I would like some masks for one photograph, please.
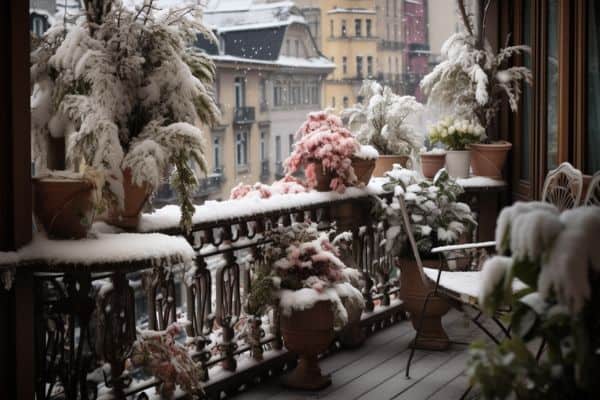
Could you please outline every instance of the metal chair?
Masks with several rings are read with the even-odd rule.
[[[456,263],[460,260],[467,259],[467,266],[473,265],[474,258],[472,254],[462,258],[456,255],[464,251],[468,253],[485,249],[490,250],[495,248],[495,242],[491,241],[487,242],[445,246],[432,249],[432,253],[441,255],[441,268],[428,268],[423,266],[412,231],[404,199],[400,196],[399,201],[404,228],[409,240],[415,260],[424,283],[430,287],[433,283],[433,288],[426,296],[418,321],[415,338],[412,345],[405,372],[406,377],[410,378],[410,367],[416,348],[415,344],[417,343],[428,304],[431,298],[437,296],[442,296],[454,307],[461,310],[465,307],[470,307],[476,311],[476,315],[470,319],[480,329],[493,341],[497,344],[501,341],[488,329],[480,322],[483,313],[478,301],[482,273],[479,269],[471,270],[448,270],[443,268]],[[505,336],[510,338],[510,328],[503,325],[497,314],[491,318],[498,325]],[[527,288],[525,284],[515,279],[512,290],[516,291]],[[451,341],[451,343],[464,345],[468,343]],[[500,312],[509,312],[509,308]]]
[[[583,175],[580,171],[567,162],[562,162],[556,169],[549,171],[544,182],[542,194],[542,201],[552,203],[561,211],[579,206],[581,200],[583,187]]]
[[[583,203],[586,206],[600,206],[600,171],[595,173],[590,182],[585,199]]]

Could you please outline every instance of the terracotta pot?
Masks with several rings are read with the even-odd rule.
[[[372,175],[378,177],[385,176],[385,172],[389,171],[393,169],[393,164],[399,164],[406,168],[410,159],[408,156],[386,155],[380,155],[376,162],[376,164]]]
[[[151,186],[146,183],[142,187],[135,185],[132,181],[132,176],[130,168],[123,171],[124,208],[120,211],[116,205],[109,210],[106,222],[112,225],[120,227],[124,229],[135,229],[138,225],[141,213],[152,191]]]
[[[356,348],[363,344],[366,339],[366,336],[364,331],[360,325],[362,313],[362,309],[355,308],[347,306],[348,302],[346,298],[342,298],[342,303],[348,312],[348,322],[341,332],[339,338],[342,345],[347,348]]]
[[[466,178],[469,176],[470,158],[470,151],[468,150],[457,151],[453,150],[449,150],[446,154],[446,165],[447,171],[450,176],[454,178]]]
[[[369,182],[376,164],[376,159],[361,159],[356,157],[352,157],[352,166],[359,182],[365,184],[363,185],[368,185]]]
[[[486,144],[474,144],[470,146],[471,150],[471,166],[473,171],[473,175],[482,176],[498,179],[502,179],[502,171],[507,158],[507,155],[513,145],[506,141],[501,141],[496,143]]]
[[[327,350],[334,337],[334,316],[331,303],[327,301],[319,301],[312,308],[300,311],[295,311],[289,316],[281,315],[281,330],[285,345],[291,352],[299,355],[299,361],[297,367],[285,378],[284,385],[295,389],[312,390],[318,390],[331,385],[331,378],[322,375],[318,363],[318,355]]]
[[[446,153],[425,153],[420,155],[421,159],[421,163],[423,176],[430,179],[434,177],[437,172],[444,167],[446,160]]]
[[[421,278],[416,261],[412,258],[407,257],[399,259],[400,277],[400,287],[399,296],[403,303],[404,308],[410,315],[411,322],[415,330],[419,328],[419,323],[425,300],[427,296],[434,288],[433,283],[428,282],[425,284]],[[420,349],[437,350],[445,350],[451,344],[442,324],[441,319],[451,308],[445,299],[437,296],[430,296],[423,319],[420,333],[418,339],[413,345]],[[439,266],[439,260],[422,260],[425,266],[435,267]]]
[[[314,170],[317,182],[316,187],[315,185],[315,190],[320,191],[331,191],[330,184],[335,175],[332,171],[327,170],[327,171],[324,170],[320,161],[316,161],[312,163],[314,166]]]
[[[94,204],[92,193],[94,186],[91,182],[83,179],[79,180],[52,178],[43,178],[39,179],[33,178],[34,208],[35,214],[44,227],[48,237],[60,239],[80,239],[86,237],[94,218]]]

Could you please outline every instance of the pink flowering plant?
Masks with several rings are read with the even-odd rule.
[[[172,398],[177,384],[189,395],[200,396],[203,391],[201,384],[202,374],[201,368],[195,364],[184,346],[176,341],[176,337],[183,331],[179,324],[173,323],[164,331],[138,331],[138,338],[134,344],[132,354],[129,360],[129,367],[143,368],[147,372],[162,381],[160,389],[162,395],[167,398]]]
[[[353,169],[351,157],[360,150],[360,144],[350,131],[344,127],[340,118],[324,111],[309,113],[307,119],[296,133],[296,142],[294,150],[290,156],[285,162],[286,171],[290,174],[304,168],[308,187],[313,187],[317,186],[317,172],[315,168],[320,165],[324,173],[332,176],[330,184],[331,189],[341,193],[349,186],[357,185],[357,178]]]
[[[272,184],[268,185],[258,182],[252,185],[240,183],[231,190],[230,199],[235,200],[245,198],[253,198],[264,199],[272,197],[274,195],[305,193],[309,189],[300,180],[290,175],[287,175],[280,180],[276,181]]]

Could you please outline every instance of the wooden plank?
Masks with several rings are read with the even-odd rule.
[[[459,399],[467,389],[469,385],[469,380],[466,374],[463,372],[456,376],[445,385],[437,390],[434,394],[427,398],[429,400],[438,400]]]

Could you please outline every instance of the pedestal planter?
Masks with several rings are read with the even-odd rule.
[[[125,209],[119,210],[116,206],[110,209],[106,221],[107,223],[126,229],[133,229],[137,227],[143,207],[145,206],[152,191],[150,186],[147,184],[140,186],[135,185],[132,181],[131,169],[127,169],[123,171],[124,208]]]
[[[385,176],[385,172],[392,170],[394,164],[399,164],[403,166],[403,167],[407,167],[410,158],[408,156],[386,155],[380,155],[376,162],[376,164],[373,172],[373,176],[380,177]]]
[[[43,178],[33,179],[34,199],[34,208],[35,214],[43,225],[47,234],[50,238],[65,239],[80,239],[86,237],[94,218],[94,204],[92,193],[94,186],[90,181],[79,179]]]
[[[356,157],[352,157],[352,166],[359,182],[365,184],[363,185],[368,185],[376,164],[377,159],[363,159]]]
[[[446,152],[446,167],[449,175],[454,178],[466,178],[469,176],[470,158],[470,151],[466,150],[460,151],[451,150]]]
[[[319,390],[331,385],[330,377],[322,375],[317,360],[318,355],[326,350],[334,338],[334,316],[330,301],[319,301],[312,308],[300,311],[293,311],[290,316],[281,315],[281,330],[285,345],[291,352],[298,354],[299,360],[297,367],[284,379],[284,384],[290,388],[308,390]]]
[[[513,145],[506,141],[501,141],[496,143],[486,144],[473,144],[470,146],[471,150],[471,166],[473,171],[473,175],[482,176],[498,179],[502,179],[502,171],[506,161],[507,155]]]
[[[425,284],[421,278],[417,264],[414,259],[406,257],[399,260],[399,267],[401,272],[400,279],[400,289],[399,294],[405,309],[410,315],[411,322],[416,331],[419,326],[419,321],[423,310],[423,306],[427,296],[434,288],[432,283]],[[449,339],[442,325],[441,318],[449,311],[450,307],[446,300],[440,297],[434,296],[430,296],[425,313],[422,317],[421,329],[418,339],[414,344],[417,348],[431,350],[444,350],[448,348],[450,344]],[[423,260],[424,265],[436,266],[439,264],[439,260]]]
[[[446,160],[446,153],[424,153],[420,155],[421,160],[421,164],[423,176],[427,178],[432,179],[438,171],[444,167]]]

